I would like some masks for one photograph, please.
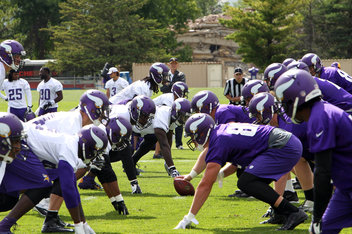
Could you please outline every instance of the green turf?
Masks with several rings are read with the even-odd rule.
[[[113,163],[113,167],[117,175],[120,189],[130,213],[127,217],[118,215],[111,205],[109,200],[103,191],[80,190],[82,203],[87,220],[91,227],[98,233],[184,233],[184,230],[172,230],[188,211],[194,197],[179,197],[173,188],[173,180],[167,176],[162,159],[152,159],[153,151],[142,157],[139,163],[141,168],[146,171],[137,178],[144,194],[136,195],[131,195],[131,189],[127,178],[123,171],[121,162]],[[210,196],[196,217],[200,224],[185,232],[190,233],[274,233],[278,225],[260,225],[259,222],[265,220],[261,217],[269,206],[255,199],[243,199],[226,197],[236,190],[236,176],[232,176],[224,180],[223,188],[219,188],[217,184],[214,185]],[[34,211],[30,211],[18,221],[16,233],[40,233],[41,228],[44,218]],[[193,166],[199,152],[193,152],[187,149],[178,151],[173,145],[172,150],[174,162],[181,174],[187,174]],[[64,99],[60,104],[59,110],[69,110],[78,104],[82,90],[64,90]],[[310,219],[298,226],[294,231],[280,232],[281,233],[307,233]],[[228,103],[222,94],[222,88],[211,88],[219,97],[221,103]],[[67,223],[70,219],[67,209],[63,206],[59,214]],[[199,182],[202,175],[198,175],[192,182],[195,188]],[[201,89],[193,88],[190,91],[190,98]],[[6,111],[6,105],[0,102],[0,111]],[[33,91],[33,100],[37,101],[37,92]],[[303,193],[299,191],[300,202],[304,200]],[[352,233],[352,229],[346,229],[341,233]],[[0,213],[0,220],[8,213]],[[183,139],[184,145],[187,140]]]

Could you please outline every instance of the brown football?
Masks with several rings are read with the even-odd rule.
[[[194,195],[195,191],[193,186],[189,181],[183,180],[183,177],[181,176],[179,177],[175,177],[174,180],[174,185],[175,189],[179,195],[184,196],[190,195]]]

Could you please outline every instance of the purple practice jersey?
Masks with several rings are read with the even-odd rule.
[[[323,96],[322,99],[342,109],[347,112],[352,112],[352,94],[351,94],[341,87],[331,82],[331,81],[314,77],[321,91]]]
[[[332,178],[335,186],[341,189],[352,189],[352,139],[351,135],[352,131],[352,117],[336,106],[323,102],[316,102],[312,108],[309,120],[307,123],[307,134],[311,153],[315,153],[330,149],[333,149],[332,160]]]
[[[240,106],[238,106],[230,104],[221,104],[217,109],[215,115],[215,123],[218,124],[225,124],[231,122],[250,123],[252,123],[257,119],[253,118],[249,118],[249,112],[248,108]],[[246,108],[245,110],[242,108]]]
[[[350,76],[345,72],[341,70],[334,67],[322,67],[321,69],[320,78],[328,80],[336,84],[344,89],[351,94],[352,94],[352,77]]]
[[[278,117],[278,122],[279,128],[280,128],[292,133],[294,135],[301,141],[303,149],[302,156],[303,157],[308,160],[314,160],[314,155],[310,152],[309,151],[309,147],[307,135],[307,124],[308,123],[304,122],[300,124],[293,124],[290,118],[285,114],[282,114],[284,115]]]
[[[230,162],[235,165],[239,165],[245,167],[259,154],[268,149],[268,142],[270,133],[274,127],[265,125],[257,125],[245,123],[230,123],[226,124],[221,124],[215,127],[215,129],[210,133],[209,149],[205,159],[206,163],[213,162],[217,163],[223,166],[228,162]]]

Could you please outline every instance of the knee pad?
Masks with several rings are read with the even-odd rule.
[[[18,196],[16,197],[5,194],[0,194],[0,212],[3,212],[11,210],[16,204],[18,202],[19,198]]]
[[[109,167],[103,167],[102,170],[98,171],[99,170],[94,171],[94,172],[97,176],[100,183],[104,184],[105,183],[109,183],[117,180],[116,174],[115,173],[111,167],[111,166]]]
[[[57,180],[54,180],[54,182],[51,193],[61,197],[63,197],[61,188],[60,184],[59,179],[55,179]]]
[[[31,189],[27,190],[24,194],[31,200],[34,205],[38,204],[42,199],[47,197],[49,196],[52,189],[52,187],[45,187],[47,188],[43,188]]]

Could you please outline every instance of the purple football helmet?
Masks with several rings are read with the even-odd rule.
[[[121,117],[111,118],[110,120],[106,127],[106,132],[113,151],[120,151],[127,147],[128,144],[130,140],[130,137],[132,133],[132,128],[131,123],[127,120]]]
[[[21,60],[19,58],[19,61],[15,61],[16,59],[16,55],[23,56],[27,55],[22,45],[18,42],[14,40],[6,40],[0,43],[0,60],[8,66],[17,71],[19,69],[20,63]]]
[[[186,122],[185,125],[185,136],[187,137],[191,137],[191,138],[187,143],[188,147],[192,150],[194,151],[197,147],[200,148],[199,146],[205,147],[204,146],[207,142],[211,132],[214,127],[215,127],[215,123],[213,119],[210,115],[202,113],[192,115]]]
[[[194,95],[191,102],[191,109],[193,113],[204,113],[209,114],[215,109],[219,106],[219,100],[217,96],[212,92],[207,90],[203,90],[205,91],[201,91]]]
[[[150,77],[154,80],[156,84],[160,87],[162,86],[162,82],[165,80],[168,80],[169,74],[169,68],[163,63],[154,63],[150,68],[149,73]]]
[[[287,71],[287,69],[285,65],[278,63],[272,63],[265,69],[264,74],[264,79],[267,83],[269,87],[270,90],[273,90],[276,81],[279,77],[282,74]]]
[[[294,62],[293,62],[288,66],[287,67],[288,70],[296,68],[299,69],[304,70],[308,72],[309,72],[309,70],[308,65],[301,61],[296,61]]]
[[[331,67],[335,67],[336,68],[341,69],[341,66],[339,62],[333,62],[331,65]]]
[[[79,156],[86,165],[88,165],[92,160],[98,156],[100,156],[103,154],[108,142],[108,138],[106,132],[100,128],[96,126],[92,125],[87,125],[80,130],[78,134],[79,138],[78,145],[79,143]]]
[[[291,119],[293,123],[300,123],[300,120],[295,119],[298,108],[303,104],[315,98],[320,97],[322,94],[317,83],[311,75],[311,74],[304,70],[296,69],[291,69],[280,76],[275,85],[275,94],[277,99],[282,105],[286,113]]]
[[[184,124],[191,114],[191,105],[190,101],[184,98],[177,98],[172,105],[171,114],[171,121],[176,123],[177,126],[180,126]]]
[[[252,118],[257,118],[256,124],[262,124],[264,125],[269,124],[275,112],[275,99],[273,95],[269,93],[259,93],[255,95],[254,95],[249,104],[249,117]]]
[[[319,56],[313,53],[309,53],[305,55],[304,55],[300,61],[301,61],[307,64],[309,68],[310,67],[313,66],[315,73],[319,73],[322,67],[322,64],[320,59]],[[314,75],[316,74],[311,74]]]
[[[268,92],[270,91],[267,85],[264,81],[260,80],[250,80],[243,86],[242,91],[242,95],[247,104],[247,106],[250,100],[255,94],[264,92]]]
[[[21,121],[18,118],[18,117],[10,113],[6,113],[2,112],[1,114],[0,112],[0,156],[4,162],[8,163],[12,162],[14,158],[10,157],[10,153],[13,148],[12,144],[17,143],[25,137],[23,130],[23,126]]]
[[[142,129],[146,128],[152,124],[152,119],[153,121],[156,109],[156,107],[154,101],[148,97],[144,95],[139,95],[135,97],[134,97],[131,102],[129,106],[129,111],[131,118],[135,125],[138,130],[142,130]]]
[[[177,81],[179,82],[175,82],[172,86],[171,91],[177,98],[188,98],[188,88],[187,84],[181,81]]]
[[[98,90],[95,90],[91,89],[93,90],[88,90],[81,96],[79,105],[81,110],[88,115],[89,119],[92,121],[95,126],[98,126],[102,121],[107,123],[109,119],[109,101],[106,95],[102,92]]]
[[[283,65],[287,67],[287,66],[293,62],[297,61],[296,60],[292,58],[286,58],[282,63]]]

